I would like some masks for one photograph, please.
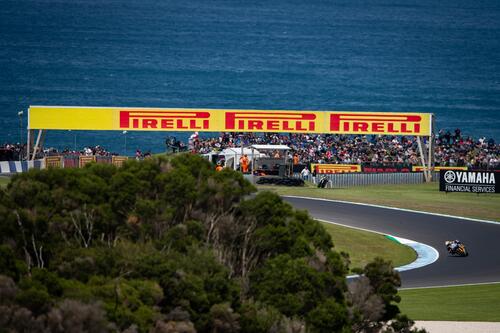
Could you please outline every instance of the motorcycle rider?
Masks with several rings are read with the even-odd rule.
[[[446,245],[448,246],[449,252],[453,254],[459,246],[460,242],[459,240],[454,240],[452,241],[448,241]]]

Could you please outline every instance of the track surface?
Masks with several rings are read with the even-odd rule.
[[[329,201],[289,197],[283,199],[298,209],[306,209],[315,218],[355,227],[363,228],[413,240],[432,246],[439,251],[440,258],[433,264],[410,271],[401,272],[402,288],[455,285],[477,283],[500,282],[500,255],[498,250],[500,243],[500,224],[484,223],[457,218],[447,217],[382,208]],[[469,257],[449,257],[444,244],[444,240],[459,239],[464,243],[469,251]]]

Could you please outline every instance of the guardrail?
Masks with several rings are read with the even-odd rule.
[[[303,179],[311,182],[317,185],[321,179],[325,178],[329,181],[324,188],[344,188],[357,186],[372,185],[395,184],[417,184],[425,182],[425,180],[422,172],[416,172],[408,173],[343,173],[319,175],[314,176],[312,174],[304,179],[299,173],[292,175],[296,178],[303,178]],[[433,172],[432,181],[439,181],[439,173]]]
[[[0,174],[8,174],[24,172],[28,171],[30,169],[41,169],[45,168],[45,162],[42,158],[42,160],[26,161],[0,161]]]

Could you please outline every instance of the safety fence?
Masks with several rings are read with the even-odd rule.
[[[341,173],[318,175],[317,176],[309,175],[305,178],[296,172],[293,176],[296,178],[301,178],[314,184],[318,184],[322,178],[326,178],[327,182],[325,188],[344,188],[357,186],[372,185],[395,184],[417,184],[425,182],[424,176],[422,172],[416,172],[408,173]],[[439,173],[433,172],[432,179],[434,181],[439,181]]]
[[[118,167],[122,166],[123,163],[129,159],[125,156],[48,156],[43,159],[31,161],[0,161],[0,174],[8,174],[24,172],[28,171],[30,169],[42,169],[55,167],[60,168],[79,168],[83,167],[87,164],[93,162],[100,164],[112,164]]]
[[[0,161],[0,174],[10,174],[15,173],[26,172],[30,169],[41,169],[45,168],[45,162],[42,158],[41,160],[27,161]]]

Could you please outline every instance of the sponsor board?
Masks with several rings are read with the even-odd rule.
[[[48,156],[44,158],[46,168],[50,168],[55,167],[60,168],[62,165],[62,156]]]
[[[500,193],[500,187],[497,185],[500,180],[500,173],[489,171],[473,171],[451,170],[440,170],[440,191],[451,192],[487,193]]]
[[[412,171],[412,166],[410,165],[399,164],[387,165],[381,165],[363,164],[362,167],[362,172],[369,173],[407,173]]]
[[[329,133],[340,134],[369,134],[396,135],[429,136],[431,132],[431,114],[415,113],[390,113],[382,112],[378,113],[370,112],[329,112]]]
[[[447,170],[464,170],[464,171],[468,170],[468,167],[464,166],[435,166],[432,170],[436,171]],[[426,168],[422,166],[413,166],[412,169],[413,172],[422,172],[427,169],[428,168]]]
[[[298,133],[317,132],[321,132],[323,123],[321,123],[323,116],[321,112],[287,111],[265,111],[221,110],[224,114],[224,131],[249,132],[294,132]]]
[[[249,132],[323,133],[332,134],[358,134],[403,135],[430,136],[432,114],[416,113],[356,112],[312,111],[254,110],[149,108],[105,107],[36,106],[29,106],[28,129],[89,130],[129,130],[152,131]]]
[[[85,166],[87,164],[92,162],[96,162],[96,156],[92,155],[94,156],[80,156],[79,159],[79,167],[81,168]]]
[[[318,174],[327,174],[342,173],[361,172],[361,167],[360,165],[348,164],[311,164],[311,166],[312,170]]]
[[[210,113],[206,112],[196,111],[189,112],[177,110],[168,111],[162,110],[155,111],[153,110],[120,110],[119,113],[120,125],[120,129],[135,130],[188,130],[192,131],[209,130],[210,126]]]
[[[112,164],[117,167],[121,167],[128,159],[128,157],[124,156],[112,156]]]

